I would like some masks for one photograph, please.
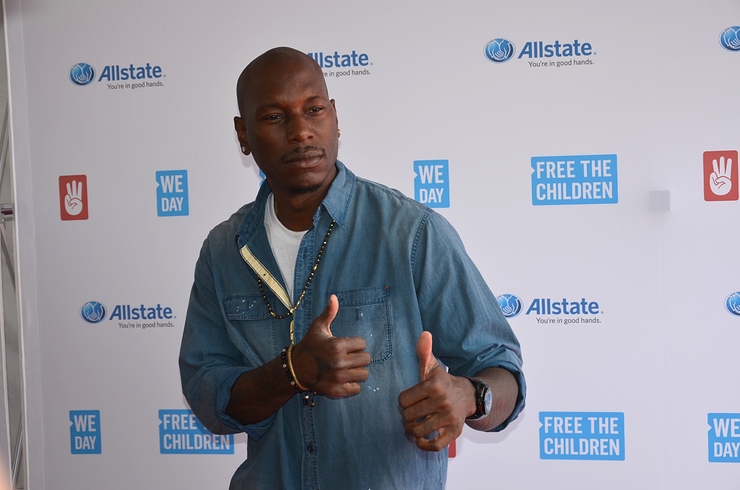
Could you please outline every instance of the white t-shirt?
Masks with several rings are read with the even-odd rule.
[[[264,224],[266,231],[269,243],[285,283],[288,295],[292,302],[295,303],[295,298],[293,298],[293,290],[294,276],[297,256],[301,241],[307,231],[293,231],[288,229],[280,222],[275,213],[274,208],[274,195],[270,194],[267,199],[265,210]]]

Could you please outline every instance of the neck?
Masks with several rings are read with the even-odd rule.
[[[327,194],[333,180],[336,175],[336,168],[332,176],[322,184],[321,187],[312,192],[298,193],[280,186],[271,186],[274,198],[276,216],[283,225],[288,229],[294,231],[306,231],[313,225],[313,216]]]
[[[285,196],[278,193],[274,193],[274,200],[275,212],[278,219],[287,229],[294,231],[305,231],[309,229],[313,223],[313,216],[323,200],[326,194],[319,196]]]

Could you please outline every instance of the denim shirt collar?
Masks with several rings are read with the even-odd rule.
[[[313,217],[313,227],[317,224],[321,216],[322,208],[326,210],[331,217],[340,227],[345,228],[350,202],[355,188],[356,178],[354,174],[344,166],[343,162],[336,160],[337,173],[321,205],[316,211]],[[264,180],[258,192],[256,199],[242,221],[237,232],[237,245],[240,249],[251,240],[257,232],[263,229],[265,207],[268,195],[272,192],[268,182]]]

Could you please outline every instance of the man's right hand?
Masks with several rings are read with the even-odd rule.
[[[331,324],[339,309],[338,299],[333,294],[326,309],[312,323],[303,339],[293,347],[291,358],[295,373],[300,384],[319,394],[333,398],[347,397],[358,394],[361,388],[360,384],[370,376],[367,368],[371,360],[370,354],[364,351],[366,344],[363,338],[357,337],[337,338],[332,335]],[[277,357],[268,363],[242,373],[231,388],[229,403],[225,412],[242,424],[247,425],[263,421],[280,409],[286,402],[295,396],[296,392],[287,381],[281,358]]]
[[[327,307],[313,322],[303,338],[292,350],[292,361],[296,375],[300,384],[319,394],[333,398],[347,397],[358,394],[361,389],[360,383],[366,381],[369,375],[367,367],[371,361],[371,355],[365,351],[366,345],[365,340],[360,337],[334,337],[331,331],[331,324],[340,308],[336,295],[331,295]]]

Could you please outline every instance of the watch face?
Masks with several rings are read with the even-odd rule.
[[[489,388],[485,393],[483,403],[484,407],[484,411],[486,415],[490,413],[492,406],[492,394]]]

